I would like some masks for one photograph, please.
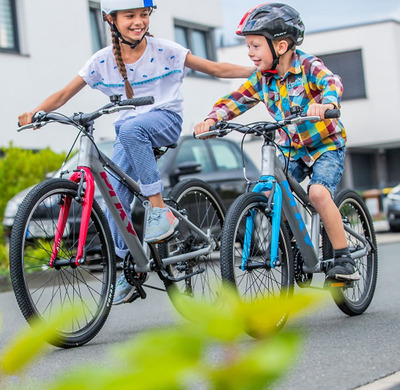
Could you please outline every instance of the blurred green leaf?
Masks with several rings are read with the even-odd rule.
[[[322,294],[297,294],[290,298],[268,298],[253,302],[240,300],[235,290],[225,287],[219,293],[220,302],[217,306],[183,299],[178,295],[174,299],[185,317],[191,319],[171,328],[153,330],[140,334],[133,339],[115,347],[106,366],[94,366],[80,367],[66,373],[47,386],[41,383],[41,388],[56,390],[95,390],[122,389],[149,390],[180,390],[193,388],[193,380],[202,384],[202,388],[221,390],[254,390],[267,388],[285,374],[293,363],[300,350],[300,333],[278,331],[277,322],[288,313],[293,317],[304,313],[322,300]],[[77,314],[65,309],[49,323],[39,322],[33,325],[31,330],[20,334],[8,348],[0,362],[0,366],[4,373],[13,374],[19,371],[31,360],[44,351],[48,337],[57,337],[55,330]],[[242,338],[245,332],[259,336],[259,340],[244,342]]]
[[[245,350],[231,357],[231,361],[223,367],[218,367],[210,371],[209,374],[216,390],[248,390],[267,389],[267,385],[271,383],[284,375],[297,356],[300,348],[300,335],[293,333],[278,333],[269,339],[265,339],[256,343],[252,348],[241,348]]]
[[[283,324],[288,318],[292,319],[296,318],[300,315],[305,315],[307,311],[326,300],[326,293],[322,292],[306,293],[295,292],[297,293],[288,297],[269,297],[262,300],[252,301],[240,301],[239,315],[246,321],[245,330],[248,333],[258,338],[267,337],[281,328]]]
[[[246,320],[240,315],[240,303],[235,292],[228,286],[224,286],[219,293],[219,302],[215,304],[210,304],[203,302],[187,299],[178,294],[172,297],[176,306],[179,307],[179,312],[183,313],[184,317],[193,322],[192,326],[198,327],[197,332],[202,333],[222,341],[230,342],[242,336],[245,328]]]
[[[164,367],[172,371],[192,366],[196,364],[201,355],[202,348],[204,341],[204,335],[192,332],[189,327],[175,327],[171,329],[163,329],[139,335],[137,338],[119,347],[113,354],[126,364],[131,368],[139,368],[163,371]],[[149,345],[153,346],[150,354],[149,352]]]
[[[54,315],[50,321],[46,322],[39,319],[33,319],[30,323],[31,327],[24,331],[18,333],[5,350],[0,360],[0,370],[6,374],[11,375],[16,374],[35,358],[36,358],[47,350],[49,342],[56,342],[60,339],[57,330],[63,324],[68,322],[74,316],[79,315],[79,311],[73,308],[65,306],[58,315]]]

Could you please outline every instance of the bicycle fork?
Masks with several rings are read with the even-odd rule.
[[[51,258],[49,264],[51,268],[56,268],[66,266],[70,266],[74,268],[85,262],[85,246],[93,202],[95,185],[93,176],[89,168],[85,167],[78,167],[79,171],[75,171],[71,176],[70,180],[76,183],[79,183],[77,195],[75,199],[80,203],[82,203],[82,212],[79,236],[78,247],[76,257],[68,260],[59,260],[58,256],[61,240],[64,234],[71,205],[71,197],[66,197],[60,200],[60,211],[55,236],[55,240],[53,245]],[[86,186],[84,195],[82,198],[83,184],[86,183]]]

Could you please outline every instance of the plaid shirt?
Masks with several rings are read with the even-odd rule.
[[[217,121],[230,120],[240,115],[260,102],[263,101],[271,115],[278,121],[290,115],[290,107],[298,105],[304,107],[305,113],[311,104],[317,103],[322,104],[332,103],[335,107],[340,108],[340,101],[343,90],[341,79],[326,68],[320,59],[296,50],[291,67],[282,79],[278,74],[264,76],[261,71],[257,71],[236,91],[224,97],[217,102],[208,117]],[[346,135],[344,127],[338,118],[313,123],[307,122],[288,128],[292,138],[291,146],[289,136],[283,130],[279,130],[279,136],[277,142],[287,156],[291,147],[291,158],[296,160],[301,158],[310,167],[320,155],[329,150],[335,150],[344,146],[346,139]]]

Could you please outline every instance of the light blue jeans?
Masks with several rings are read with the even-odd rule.
[[[177,142],[180,136],[182,129],[182,118],[174,112],[163,110],[153,110],[149,112],[129,119],[116,128],[116,137],[113,150],[112,161],[118,165],[122,170],[134,180],[140,183],[141,192],[145,196],[155,195],[162,192],[163,188],[160,173],[157,166],[153,151],[153,147],[158,147],[167,146]],[[130,210],[133,199],[133,194],[122,184],[117,180],[110,176],[109,179],[126,212],[130,215]],[[124,258],[128,249],[116,225],[107,208],[106,209],[106,216],[108,220],[114,240],[116,253],[119,257]]]
[[[345,146],[339,149],[325,152],[315,161],[311,168],[312,173],[310,181],[308,185],[308,191],[312,184],[318,184],[322,185],[330,191],[332,198],[334,197],[337,187],[343,174],[345,153]],[[307,167],[303,161],[301,159],[294,161],[290,161],[288,169],[292,176],[300,183],[307,177],[307,171],[303,168]],[[280,160],[284,165],[284,160],[282,155],[278,155]]]

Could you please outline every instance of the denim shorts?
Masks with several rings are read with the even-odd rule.
[[[330,191],[332,198],[334,197],[338,184],[340,181],[343,174],[345,153],[345,146],[339,149],[325,152],[315,161],[312,167],[308,167],[301,159],[294,161],[290,161],[288,169],[290,173],[298,182],[302,182],[307,176],[310,171],[312,172],[311,178],[307,190],[309,190],[310,186],[314,184],[318,184],[322,185]],[[284,157],[280,154],[279,157],[280,161],[284,164]]]

